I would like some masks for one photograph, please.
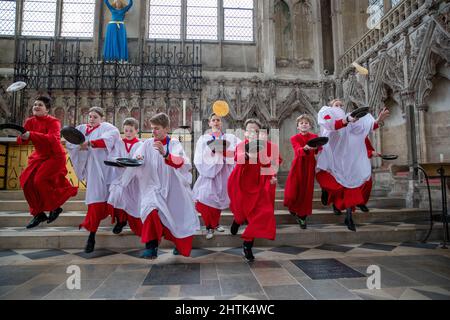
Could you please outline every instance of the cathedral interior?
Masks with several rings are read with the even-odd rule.
[[[103,0],[13,0],[0,3],[0,123],[21,123],[30,115],[35,96],[45,94],[52,98],[51,114],[60,120],[63,126],[86,123],[90,107],[99,106],[106,111],[106,120],[120,128],[124,118],[133,117],[139,121],[141,139],[151,137],[150,118],[161,111],[169,114],[172,132],[186,143],[192,142],[208,128],[208,119],[215,101],[226,100],[231,111],[223,120],[227,130],[242,129],[247,118],[258,118],[277,138],[283,162],[280,168],[276,208],[277,222],[280,227],[276,242],[260,241],[259,266],[243,264],[236,249],[240,242],[228,236],[218,236],[217,244],[208,243],[200,236],[195,241],[194,261],[164,253],[161,264],[152,264],[151,270],[136,259],[136,251],[141,245],[130,233],[116,241],[107,226],[99,241],[98,267],[90,270],[90,258],[79,253],[85,239],[75,228],[85,207],[82,193],[63,207],[69,213],[58,224],[29,233],[20,228],[27,221],[27,207],[20,189],[18,177],[26,165],[32,146],[20,146],[10,137],[0,135],[0,299],[40,298],[103,299],[213,297],[220,299],[242,298],[249,299],[450,299],[450,255],[443,250],[436,253],[444,236],[441,221],[436,221],[427,244],[417,243],[428,231],[430,205],[437,217],[450,198],[450,179],[442,180],[429,172],[429,183],[418,166],[450,162],[450,2],[442,0],[135,0],[125,19],[129,56],[128,61],[104,61],[103,52],[106,31],[111,15]],[[368,107],[375,117],[386,106],[391,114],[369,138],[379,153],[399,155],[395,161],[372,159],[373,187],[370,213],[356,221],[368,229],[352,236],[341,234],[336,220],[315,198],[313,227],[300,237],[298,228],[282,206],[283,186],[293,159],[290,137],[296,134],[296,117],[307,113],[317,120],[319,110],[336,97],[342,99],[348,112],[357,107]],[[351,268],[350,278],[321,278],[300,261],[326,258]],[[68,292],[63,285],[67,261],[81,265],[86,278],[82,278],[83,291]],[[382,282],[382,290],[374,292],[365,287],[366,266],[378,263],[386,275]],[[23,90],[12,93],[5,90],[16,80],[28,83]],[[61,274],[49,275],[36,261],[46,261]],[[117,285],[113,278],[129,282],[128,288],[120,291],[110,289]],[[83,189],[83,181],[78,181],[68,161],[69,179]],[[180,272],[179,282],[164,279],[165,272]],[[50,283],[50,289],[35,290],[41,283]],[[221,218],[224,225],[231,225],[231,215]],[[26,281],[21,281],[14,268],[26,275]],[[359,73],[354,63],[367,70],[368,74]],[[183,101],[186,101],[186,124],[183,119]],[[198,274],[199,281],[193,280],[191,274]],[[420,276],[421,271],[429,276],[425,279]],[[408,263],[418,266],[414,271]],[[376,249],[380,255],[370,255]]]

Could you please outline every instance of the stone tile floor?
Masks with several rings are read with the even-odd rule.
[[[257,247],[255,251],[256,260],[251,264],[243,260],[240,248],[206,248],[194,249],[191,258],[173,256],[170,249],[161,249],[159,258],[154,261],[139,259],[139,250],[99,249],[89,255],[84,254],[81,249],[51,250],[0,250],[0,299],[180,299],[261,300],[366,299],[373,300],[420,299],[450,300],[450,251],[441,249],[438,243],[421,244],[417,243],[364,243],[353,245],[324,244],[319,246],[284,247]],[[367,289],[367,267],[377,265],[381,271],[381,289]],[[81,288],[72,290],[67,289],[67,280],[72,274],[67,273],[67,268],[74,265],[80,268]]]

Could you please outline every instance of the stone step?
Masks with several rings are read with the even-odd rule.
[[[369,199],[368,208],[401,208],[405,207],[405,199],[400,198],[386,197],[375,197],[370,200]],[[28,211],[28,205],[25,200],[0,200],[0,211]],[[62,208],[66,211],[86,211],[87,207],[84,202],[84,200],[69,200],[64,204]],[[320,199],[313,199],[313,209],[327,209],[322,204]],[[275,210],[284,210],[286,209],[283,204],[283,200],[279,199],[275,199]]]
[[[22,190],[8,190],[4,191],[0,191],[0,200],[25,200],[25,198]],[[69,200],[84,200],[85,198],[85,191],[79,191],[77,195],[74,197]],[[284,189],[277,189],[276,192],[276,198],[279,199],[283,199],[284,197]],[[319,189],[315,189],[314,192],[314,197],[319,198],[320,198],[321,194],[321,190]]]
[[[376,223],[398,221],[425,221],[428,216],[428,211],[419,209],[384,209],[372,208],[369,213],[363,213],[358,210],[354,216],[355,223]],[[27,225],[32,217],[26,212],[0,212],[0,227],[23,227]],[[42,224],[50,227],[74,227],[79,225],[83,220],[86,212],[76,211],[62,213],[59,218],[50,225]],[[317,224],[324,224],[341,223],[345,217],[335,215],[329,210],[321,210],[315,209],[311,217],[308,218],[308,223]],[[276,210],[275,215],[277,225],[282,225],[297,224],[296,219],[285,210]],[[234,216],[228,211],[223,211],[221,218],[221,223],[225,226],[231,225]],[[108,218],[102,221],[101,226],[106,227],[111,227],[111,219]]]
[[[298,226],[292,225],[281,225],[277,227],[276,241],[261,239],[255,240],[255,246],[286,246],[319,245],[325,243],[335,243],[346,244],[371,242],[369,243],[398,242],[417,241],[423,238],[429,227],[425,224],[408,224],[399,222],[398,224],[369,224],[357,225],[358,232],[350,232],[343,224],[317,225],[310,225],[308,230],[300,230]],[[40,226],[30,231],[23,228],[0,228],[0,249],[69,249],[84,248],[88,233],[77,228],[66,228],[60,227],[52,228]],[[126,229],[119,235],[113,235],[110,228],[99,228],[96,239],[96,248],[122,248],[131,249],[144,247],[139,238]],[[198,231],[194,238],[193,247],[237,247],[242,245],[242,239],[238,236],[232,236],[228,229],[223,233],[216,232],[213,240],[205,240],[205,231]],[[442,236],[442,229],[441,225],[436,225],[429,240],[439,240]],[[169,248],[174,246],[169,242],[163,240],[161,247]]]

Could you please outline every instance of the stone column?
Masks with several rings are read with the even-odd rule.
[[[416,169],[418,166],[417,145],[416,141],[417,137],[416,133],[415,110],[415,92],[410,90],[405,90],[401,92],[401,98],[403,107],[404,107],[406,119],[406,129],[408,148],[408,164],[410,167],[410,172],[408,178],[408,188],[406,196],[406,207],[411,208],[418,208],[420,204],[420,193],[418,183],[418,170]]]
[[[426,122],[425,122],[428,109],[428,105],[424,104],[417,106],[418,114],[418,118],[419,148],[419,161],[422,163],[427,162],[428,160],[427,144],[426,137]]]
[[[272,78],[275,74],[275,35],[273,15],[273,0],[268,1],[258,1],[258,8],[262,21],[261,44],[261,50],[263,71],[267,78]]]

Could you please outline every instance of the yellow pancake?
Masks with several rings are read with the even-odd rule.
[[[368,75],[369,73],[367,69],[363,67],[359,64],[357,62],[353,62],[352,65],[354,66],[358,73],[362,74],[363,75]]]
[[[217,100],[213,105],[213,111],[217,116],[221,117],[225,117],[229,112],[229,106],[227,102],[223,100]]]

